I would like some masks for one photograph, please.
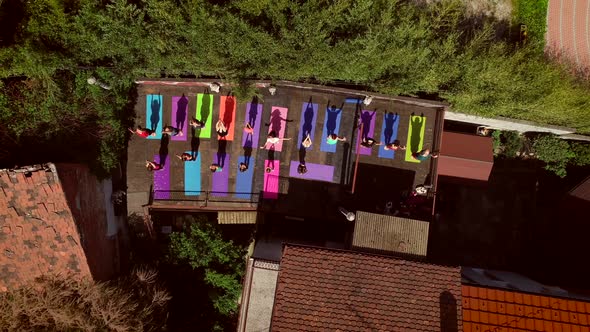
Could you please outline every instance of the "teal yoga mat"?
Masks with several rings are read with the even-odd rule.
[[[146,128],[156,131],[156,136],[148,136],[147,139],[162,139],[163,119],[163,105],[162,103],[163,99],[162,95],[151,94],[146,96]]]

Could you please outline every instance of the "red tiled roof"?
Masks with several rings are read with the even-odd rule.
[[[16,288],[44,274],[57,274],[83,276],[90,276],[90,271],[73,218],[57,175],[52,169],[48,168],[25,173],[5,170],[0,170],[0,292]]]
[[[587,71],[590,69],[590,40],[588,37],[588,20],[590,19],[589,0],[551,0],[548,4],[546,44],[546,52],[559,58],[564,59],[574,64],[580,69]]]
[[[446,267],[388,257],[378,256],[355,252],[286,245],[281,260],[271,327],[273,331],[461,331],[461,279],[459,267]]]
[[[538,295],[533,295],[520,292],[493,289],[484,287],[462,286],[463,328],[465,332],[493,332],[516,331],[590,331],[590,303],[585,302]]]

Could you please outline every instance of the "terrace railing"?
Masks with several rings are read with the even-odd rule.
[[[190,204],[199,202],[202,207],[206,207],[212,203],[217,205],[221,204],[226,205],[248,204],[251,206],[256,206],[260,200],[260,193],[244,192],[229,192],[207,191],[190,191],[156,190],[152,190],[150,200],[153,203],[180,203],[185,202]]]

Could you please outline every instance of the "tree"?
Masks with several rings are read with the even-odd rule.
[[[158,285],[156,272],[139,268],[129,276],[109,283],[102,283],[89,280],[79,280],[57,276],[49,276],[41,277],[32,284],[19,289],[0,294],[0,325],[3,331],[74,331],[160,331],[166,326],[167,312],[167,304],[170,298],[167,292]]]
[[[545,162],[545,169],[553,172],[557,175],[563,178],[567,175],[566,167],[575,156],[574,152],[572,151],[568,142],[564,140],[560,139],[553,135],[541,135],[534,140],[533,147],[538,159]]]
[[[181,232],[174,232],[170,235],[169,260],[175,264],[184,265],[189,265],[192,269],[201,271],[201,275],[205,284],[211,287],[209,294],[212,305],[221,315],[230,316],[236,313],[238,306],[238,300],[242,289],[241,280],[245,266],[244,261],[245,249],[235,245],[232,241],[224,240],[214,224],[203,217],[187,217],[188,226]]]

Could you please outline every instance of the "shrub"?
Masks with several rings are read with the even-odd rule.
[[[167,304],[170,299],[166,291],[158,285],[156,272],[144,269],[137,269],[130,276],[110,283],[104,283],[60,277],[46,276],[38,279],[32,285],[0,294],[0,325],[3,331],[121,331],[160,331],[166,326]]]
[[[538,159],[545,162],[545,169],[553,172],[560,177],[564,177],[567,175],[566,168],[575,155],[567,141],[560,139],[553,135],[541,135],[534,140],[533,147]]]

